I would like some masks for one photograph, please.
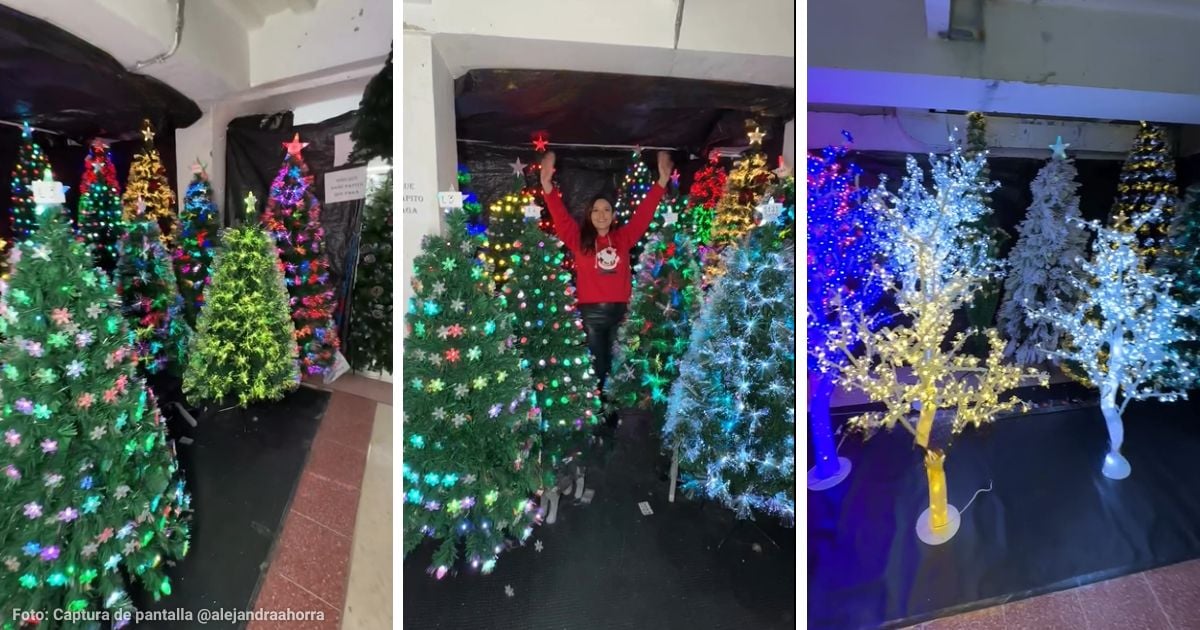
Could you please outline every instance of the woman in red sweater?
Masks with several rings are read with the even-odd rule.
[[[659,179],[638,206],[627,224],[615,226],[612,203],[600,194],[590,202],[583,225],[577,224],[565,206],[560,192],[554,188],[552,181],[556,157],[552,150],[544,156],[541,166],[541,182],[545,192],[544,197],[553,220],[556,234],[574,255],[578,306],[586,334],[595,372],[602,392],[610,368],[617,330],[625,315],[632,291],[632,277],[630,251],[645,234],[663,195],[673,167],[669,151],[659,151],[657,157]],[[609,428],[615,428],[617,415],[611,412],[605,420]]]

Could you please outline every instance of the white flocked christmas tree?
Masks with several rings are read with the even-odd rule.
[[[1081,259],[1085,257],[1089,235],[1080,223],[1077,171],[1071,159],[1067,157],[1061,138],[1051,147],[1055,154],[1039,172],[1031,184],[1033,200],[1025,218],[1018,227],[1018,240],[1008,259],[1008,273],[1004,288],[1004,301],[999,313],[999,326],[1009,341],[1004,354],[1020,365],[1036,365],[1048,359],[1044,349],[1058,349],[1062,334],[1059,328],[1044,320],[1034,320],[1028,316],[1028,309],[1038,309],[1057,302],[1069,305],[1077,299],[1077,293],[1068,276],[1080,270]]]
[[[1141,253],[1135,250],[1135,235],[1092,223],[1085,224],[1096,233],[1091,259],[1082,265],[1082,274],[1072,275],[1072,283],[1082,297],[1074,304],[1055,303],[1045,308],[1029,310],[1030,317],[1053,324],[1068,338],[1062,349],[1045,348],[1052,356],[1075,363],[1100,390],[1101,408],[1109,434],[1110,444],[1102,466],[1103,475],[1121,480],[1130,474],[1130,465],[1120,452],[1124,438],[1122,415],[1131,400],[1157,399],[1171,401],[1187,398],[1184,387],[1196,378],[1172,346],[1191,338],[1181,324],[1191,309],[1180,304],[1171,294],[1171,275],[1147,271]],[[1136,231],[1146,224],[1161,219],[1165,194],[1152,210],[1133,217],[1130,230]]]

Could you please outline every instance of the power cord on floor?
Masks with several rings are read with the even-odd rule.
[[[970,506],[978,495],[985,492],[989,492],[993,490],[993,484],[992,480],[989,480],[989,485],[986,489],[982,488],[976,491],[972,498],[968,502],[960,511],[960,514],[965,512]]]

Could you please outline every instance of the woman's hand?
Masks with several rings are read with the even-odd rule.
[[[674,164],[669,151],[658,151],[657,158],[659,178],[658,182],[661,187],[666,188],[667,183],[670,179],[674,168]]]
[[[553,191],[553,185],[552,180],[555,168],[556,156],[553,151],[548,151],[542,159],[540,167],[540,178],[544,191],[548,193]]]

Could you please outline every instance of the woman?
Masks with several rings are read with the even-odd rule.
[[[577,225],[565,206],[559,191],[554,188],[552,181],[556,157],[552,150],[544,156],[541,166],[541,180],[548,208],[553,220],[556,234],[571,251],[575,259],[577,300],[593,361],[593,366],[602,392],[610,368],[617,329],[625,315],[632,291],[632,277],[630,251],[645,234],[664,193],[673,168],[669,151],[659,151],[657,157],[659,178],[636,209],[626,225],[614,225],[612,204],[602,194],[592,199],[582,225]],[[608,428],[615,428],[618,418],[613,411],[605,418]]]

